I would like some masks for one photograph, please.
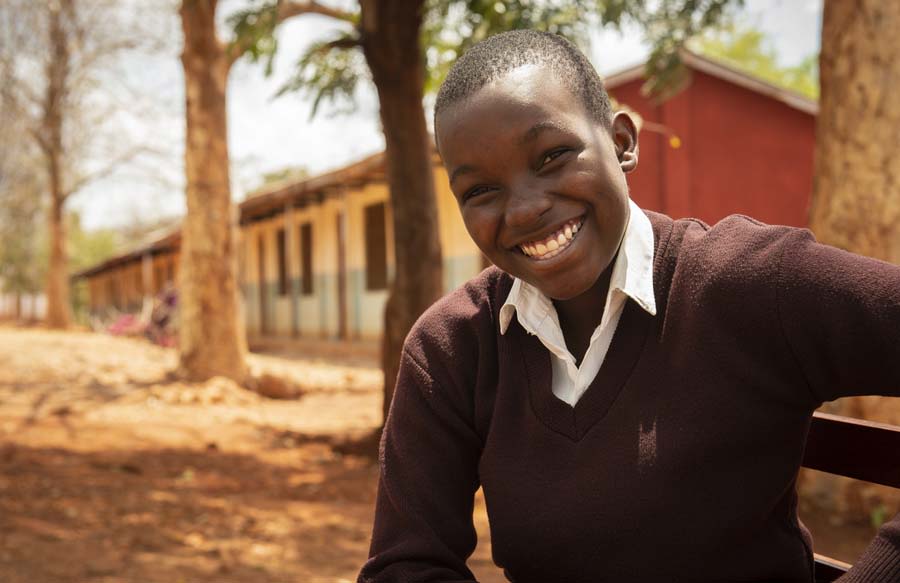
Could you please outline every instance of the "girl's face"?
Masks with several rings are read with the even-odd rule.
[[[627,114],[617,114],[610,130],[592,117],[578,98],[561,85],[551,71],[543,66],[529,65],[516,69],[442,112],[435,121],[439,148],[468,232],[482,252],[499,268],[535,286],[551,299],[569,300],[587,291],[611,264],[617,252],[629,216],[628,193],[624,174],[637,166],[636,131]]]

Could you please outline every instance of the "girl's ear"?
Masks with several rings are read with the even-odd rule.
[[[627,112],[621,111],[615,114],[612,123],[612,136],[615,147],[617,157],[621,169],[624,173],[628,173],[634,170],[637,166],[639,152],[637,130],[631,117]]]

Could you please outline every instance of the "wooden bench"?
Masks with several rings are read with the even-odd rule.
[[[808,438],[802,466],[812,469],[900,489],[900,427],[816,412],[814,416]],[[846,572],[850,565],[816,553],[816,583],[832,582]]]

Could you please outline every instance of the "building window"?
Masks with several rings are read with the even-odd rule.
[[[387,255],[385,225],[385,203],[378,203],[364,208],[365,248],[366,270],[366,290],[378,290],[387,288]]]
[[[278,229],[277,234],[277,249],[278,271],[278,294],[284,296],[288,294],[288,279],[287,268],[286,245],[286,234],[285,229]]]
[[[312,223],[305,223],[300,226],[300,237],[299,235],[300,250],[299,254],[301,262],[300,266],[301,278],[301,293],[304,295],[313,295],[312,243]]]

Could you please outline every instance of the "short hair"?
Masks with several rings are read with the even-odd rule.
[[[593,66],[583,53],[570,41],[560,35],[534,30],[514,30],[492,36],[474,45],[457,60],[448,73],[437,94],[434,111],[435,118],[448,107],[473,95],[484,86],[517,68],[529,64],[547,66],[569,91],[579,99],[589,114],[608,129],[612,122],[612,110],[609,98],[602,81]]]

